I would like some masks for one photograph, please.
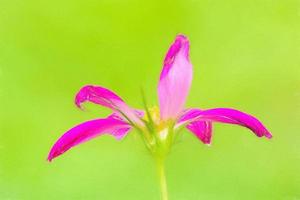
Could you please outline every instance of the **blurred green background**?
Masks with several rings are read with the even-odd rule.
[[[46,156],[51,146],[62,133],[80,122],[109,114],[108,110],[88,103],[86,113],[76,109],[73,103],[74,96],[80,87],[86,84],[97,84],[114,90],[132,106],[142,108],[140,88],[144,87],[149,102],[154,106],[157,102],[156,87],[164,55],[177,33],[185,33],[191,40],[191,57],[194,67],[194,79],[187,106],[204,108],[221,107],[233,107],[250,113],[260,118],[275,136],[272,140],[256,138],[249,130],[235,126],[215,124],[214,129],[213,144],[209,147],[202,144],[189,132],[183,130],[181,139],[174,147],[167,161],[167,175],[171,200],[239,200],[300,200],[300,194],[300,43],[300,0],[236,0],[224,1],[202,0],[143,1],[133,0],[52,0],[0,0],[0,180],[0,200],[62,199],[66,200],[93,199],[113,200],[118,199],[131,200],[135,199],[156,200],[160,197],[154,165],[150,156],[135,132],[119,142],[109,136],[100,137],[71,150],[50,164],[46,162]]]

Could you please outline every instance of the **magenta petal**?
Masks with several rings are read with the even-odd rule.
[[[208,121],[224,123],[240,125],[250,129],[253,132],[259,137],[266,136],[264,137],[271,138],[272,136],[271,134],[260,121],[254,117],[248,114],[234,109],[226,108],[216,108],[214,109],[203,110],[195,109],[191,109],[186,112],[181,118],[179,121],[181,123],[191,121],[189,122],[202,121]]]
[[[81,104],[87,101],[93,102],[93,103],[101,105],[108,108],[115,109],[117,105],[124,101],[117,95],[113,92],[105,88],[99,86],[87,85],[83,87],[82,87],[75,97],[75,103],[79,108],[83,108],[81,106]]]
[[[212,123],[208,121],[197,121],[189,123],[186,127],[193,133],[205,144],[209,144],[211,143],[212,131]]]
[[[105,88],[98,86],[89,85],[82,87],[75,97],[75,103],[80,109],[82,104],[83,103],[87,101],[110,108],[111,109],[116,112],[126,120],[129,120],[141,126],[142,126],[142,123],[139,117],[139,111],[135,110],[131,108],[117,95],[113,92]],[[126,119],[125,116],[128,118],[129,119]]]
[[[127,134],[131,127],[125,122],[110,117],[105,119],[98,119],[85,122],[74,127],[61,136],[54,145],[51,150],[48,156],[48,160],[50,161],[54,158],[62,154],[71,148],[77,145],[87,141],[93,138],[106,133],[112,135],[117,139],[121,139]]]
[[[164,120],[171,118],[176,118],[182,110],[184,106],[190,87],[193,73],[192,66],[189,60],[189,42],[187,38],[182,35],[178,35],[173,43],[169,49],[166,55],[158,86],[158,92],[161,118]]]

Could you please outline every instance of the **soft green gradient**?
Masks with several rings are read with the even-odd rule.
[[[185,33],[191,40],[191,59],[194,65],[194,79],[187,105],[205,108],[220,107],[233,107],[253,114],[263,121],[275,137],[271,140],[257,138],[245,128],[216,124],[214,129],[213,144],[209,147],[202,144],[190,133],[183,131],[180,140],[174,147],[167,161],[167,175],[171,200],[300,200],[300,9],[300,0],[232,0],[228,1],[196,0],[169,1],[107,0],[52,0],[0,0],[0,121],[0,200],[54,200],[92,200],[96,199],[111,200],[121,199],[126,200],[140,199],[147,200],[159,200],[158,182],[153,161],[135,132],[119,142],[108,136],[103,136],[73,149],[50,164],[46,162],[46,156],[51,146],[62,133],[73,126],[86,120],[107,115],[108,110],[89,104],[87,113],[76,109],[73,103],[74,94],[84,84],[98,84],[114,90],[132,106],[142,107],[141,88],[146,91],[148,100],[153,106],[157,103],[156,88],[164,54],[177,33]]]

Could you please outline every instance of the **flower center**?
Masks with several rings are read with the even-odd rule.
[[[144,116],[144,120],[148,123],[151,124],[151,122],[155,131],[158,135],[161,140],[165,140],[166,139],[169,132],[169,127],[167,122],[161,120],[160,115],[160,111],[158,106],[153,106],[155,107],[148,108],[148,112],[150,112]],[[149,119],[150,118],[152,119]]]
[[[158,106],[154,106],[149,108],[148,107],[149,114],[151,119],[148,118],[150,117],[146,114],[144,117],[144,120],[149,123],[151,122],[152,119],[153,124],[155,127],[157,131],[159,131],[166,128],[166,122],[162,121],[160,118],[160,111]]]
[[[150,116],[150,117],[154,123],[155,125],[159,125],[160,123],[160,111],[158,106],[154,106],[148,109]],[[150,122],[149,116],[147,114],[144,116],[144,120],[148,122]]]
[[[173,142],[174,128],[174,121],[170,120],[167,121],[161,120],[160,115],[160,111],[158,106],[154,106],[146,109],[146,112],[143,118],[146,124],[146,128],[144,133],[145,139],[146,144],[147,142],[147,146],[150,150],[155,156],[162,157],[166,156],[170,149]]]

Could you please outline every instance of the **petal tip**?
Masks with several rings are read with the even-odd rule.
[[[166,75],[174,61],[175,57],[177,56],[180,51],[182,51],[188,61],[189,59],[189,42],[188,38],[184,35],[182,34],[178,34],[175,39],[175,40],[171,46],[170,47],[165,57],[164,62],[164,68],[161,74],[160,79],[161,79]]]
[[[179,42],[184,43],[189,42],[188,37],[183,34],[182,35],[181,33],[177,35],[175,41],[181,41]]]
[[[50,163],[51,163],[53,159],[54,158],[50,155],[49,154],[46,160]]]
[[[90,90],[95,86],[90,85],[86,85],[82,87],[81,87],[79,91],[75,96],[75,103],[78,108],[82,109],[82,108],[81,104],[87,100],[88,100],[90,95],[89,94],[89,90]]]
[[[75,103],[76,107],[82,111],[86,111],[87,110],[83,107],[81,102],[77,102],[75,99]]]
[[[50,151],[48,155],[47,160],[50,164],[53,160],[54,159],[58,156],[62,154],[57,151],[55,151],[55,144]]]
[[[203,142],[205,145],[210,146],[211,146],[211,142],[210,138],[206,138],[208,139],[204,139]]]
[[[266,132],[268,133],[265,133],[265,137],[269,139],[271,139],[273,137],[271,133],[270,132]]]

